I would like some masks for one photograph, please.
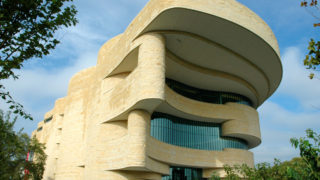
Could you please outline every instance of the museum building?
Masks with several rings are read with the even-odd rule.
[[[256,109],[278,89],[282,76],[282,68],[277,41],[272,31],[264,21],[249,9],[235,0],[150,0],[124,32],[106,42],[100,49],[96,66],[81,71],[73,76],[69,83],[68,92],[66,96],[57,100],[53,109],[47,113],[33,133],[41,142],[46,144],[47,159],[44,176],[44,180],[55,179],[77,180],[81,179],[108,180],[148,179],[165,180],[200,180],[208,178],[214,173],[224,176],[223,165],[241,164],[254,165],[253,153],[248,150],[258,146],[261,142],[259,119]]]

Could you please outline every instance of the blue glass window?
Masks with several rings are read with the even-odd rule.
[[[202,169],[191,168],[181,167],[170,167],[170,174],[171,175],[162,177],[162,180],[203,180],[202,175]]]
[[[151,136],[163,142],[170,144],[187,148],[206,150],[222,151],[224,148],[228,148],[249,149],[246,141],[240,139],[228,137],[221,137],[221,124],[206,122],[195,121],[173,116],[163,113],[156,112],[152,114],[151,121]]]
[[[224,92],[212,91],[200,89],[178,82],[174,80],[166,78],[166,84],[173,90],[179,94],[188,98],[200,101],[217,104],[224,104],[228,102],[232,102],[236,103],[243,104],[250,106],[252,106],[252,102],[246,97],[234,93]]]

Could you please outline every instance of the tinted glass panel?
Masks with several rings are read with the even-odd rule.
[[[170,174],[171,175],[162,177],[162,180],[203,180],[202,175],[202,169],[191,168],[179,167],[171,167],[170,170]]]
[[[252,106],[252,102],[246,97],[234,93],[222,92],[212,91],[200,89],[172,80],[167,78],[166,80],[166,84],[173,90],[179,94],[192,99],[205,102],[219,104],[224,104],[228,102],[232,102],[241,104],[245,104],[251,106]]]
[[[221,137],[221,125],[219,124],[206,122],[194,121],[162,113],[156,112],[152,114],[151,127],[151,136],[152,136],[160,141],[170,144],[183,147],[195,149],[208,150],[221,151],[225,148],[229,148],[248,149],[247,143],[243,140],[235,138]]]

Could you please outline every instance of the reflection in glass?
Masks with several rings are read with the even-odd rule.
[[[206,122],[194,121],[170,115],[163,113],[156,112],[152,114],[151,121],[151,136],[163,142],[170,144],[187,148],[206,150],[222,151],[224,148],[228,148],[249,149],[246,141],[240,139],[228,137],[221,137],[221,124]]]
[[[244,104],[250,106],[252,106],[252,102],[246,97],[234,93],[224,92],[212,91],[200,89],[184,84],[174,80],[166,78],[166,84],[173,90],[177,93],[194,100],[210,103],[219,104],[224,104],[228,102],[232,102],[240,104]]]
[[[179,167],[170,167],[170,174],[171,175],[162,177],[162,180],[202,180],[202,169],[191,168]]]

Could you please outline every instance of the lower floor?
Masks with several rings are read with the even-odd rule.
[[[164,176],[163,175],[162,180],[204,180],[204,178],[202,178],[202,169],[193,168],[181,167],[171,167],[170,170],[170,175],[168,176]]]

